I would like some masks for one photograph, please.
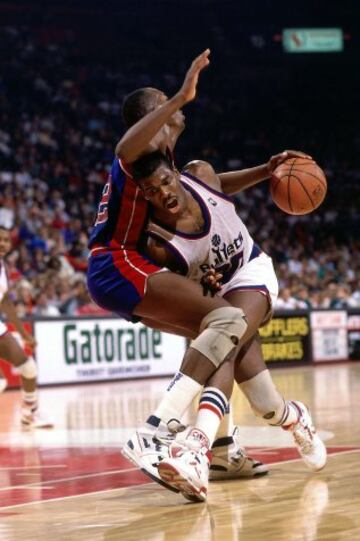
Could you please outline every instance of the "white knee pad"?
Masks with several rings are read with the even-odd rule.
[[[26,362],[19,366],[18,369],[21,375],[26,378],[28,379],[32,379],[36,378],[37,374],[37,366],[35,361],[33,357],[29,357],[26,361]]]
[[[245,333],[248,327],[243,310],[229,306],[216,309],[210,312],[202,321],[199,336],[191,342],[190,346],[198,351],[205,356],[218,368],[227,357],[237,346],[240,340]]]
[[[265,420],[271,424],[276,424],[280,422],[284,414],[285,406],[285,402],[273,382],[269,370],[264,370],[255,376],[239,385],[248,400],[249,403],[256,416],[262,417]]]

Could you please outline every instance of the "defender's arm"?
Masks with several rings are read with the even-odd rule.
[[[154,150],[162,146],[166,147],[168,141],[162,143],[157,140],[155,146],[153,140],[161,129],[167,124],[173,114],[183,106],[195,98],[197,85],[200,73],[209,63],[209,58],[210,50],[206,49],[203,53],[196,58],[191,65],[186,75],[182,86],[178,92],[172,98],[156,109],[141,119],[127,131],[117,145],[115,150],[117,157],[121,158],[127,163],[132,163],[146,151]],[[168,139],[167,129],[159,135],[160,140],[165,138]]]

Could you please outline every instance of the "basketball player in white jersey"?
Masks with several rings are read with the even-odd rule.
[[[18,369],[21,376],[22,390],[21,423],[24,428],[51,428],[53,425],[41,415],[38,410],[37,387],[37,368],[35,360],[31,355],[27,356],[16,340],[8,330],[4,323],[0,320],[0,358],[5,360]],[[5,228],[0,226],[0,312],[5,314],[8,322],[12,324],[19,333],[25,343],[33,350],[36,345],[34,338],[27,332],[19,318],[17,316],[15,307],[9,295],[9,287],[5,261],[5,257],[11,249],[11,241],[10,232]],[[6,379],[0,375],[0,392],[6,388]]]
[[[196,171],[197,177],[186,172],[180,175],[166,158],[157,151],[134,164],[134,176],[152,207],[147,253],[157,264],[183,274],[200,283],[214,268],[216,280],[222,276],[222,285],[217,294],[225,297],[231,305],[242,308],[247,317],[248,329],[244,339],[245,349],[238,356],[244,370],[243,364],[247,356],[251,361],[248,380],[239,380],[237,373],[239,363],[235,362],[235,376],[256,414],[262,417],[271,425],[281,426],[292,433],[296,447],[307,465],[314,471],[322,469],[326,462],[326,448],[316,433],[308,409],[300,402],[285,401],[275,387],[263,360],[256,330],[271,317],[272,309],[278,293],[278,285],[271,259],[256,246],[247,229],[237,214],[229,196],[246,187],[232,174],[221,182],[210,165],[204,162],[193,163],[189,170]],[[232,362],[226,362],[218,370],[212,382],[212,390],[203,395],[196,424],[183,439],[170,445],[170,456],[159,463],[159,473],[164,482],[179,490],[190,499],[200,501],[206,500],[209,465],[209,450],[214,440],[220,421],[219,409],[227,405],[232,389],[234,369]],[[197,334],[187,333],[192,338]]]

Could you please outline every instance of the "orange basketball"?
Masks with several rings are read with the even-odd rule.
[[[313,160],[302,158],[289,158],[275,169],[270,180],[270,190],[271,196],[274,202],[280,209],[289,214],[296,215],[302,215],[310,213],[318,207],[324,200],[327,190],[327,183],[325,175],[323,171]]]

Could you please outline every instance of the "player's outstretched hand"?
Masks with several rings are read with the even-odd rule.
[[[185,104],[195,99],[197,86],[200,72],[209,65],[210,62],[209,57],[210,53],[210,49],[207,49],[194,59],[189,69],[186,74],[183,84],[178,93],[182,98]]]
[[[313,159],[311,156],[300,151],[290,150],[285,150],[283,152],[273,156],[268,160],[267,166],[269,174],[270,174],[282,163],[286,160],[290,158],[302,158],[311,160]]]
[[[203,288],[203,293],[205,297],[209,292],[213,296],[219,291],[220,291],[222,286],[221,281],[223,274],[219,273],[214,269],[209,269],[204,275],[201,280],[201,284]]]

